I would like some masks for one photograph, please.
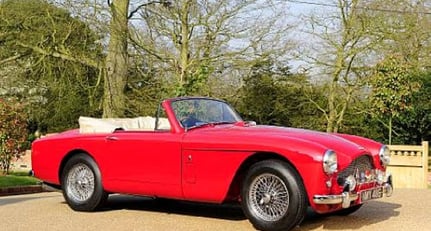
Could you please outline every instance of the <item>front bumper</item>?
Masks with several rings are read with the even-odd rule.
[[[316,204],[324,204],[328,205],[335,204],[341,204],[342,208],[346,208],[350,207],[352,201],[355,201],[359,199],[361,191],[357,192],[352,192],[344,191],[344,192],[338,195],[314,195],[313,198],[313,202]],[[373,188],[367,189],[368,190],[381,190],[381,191],[385,196],[390,197],[392,194],[393,190],[392,179],[392,178],[389,174],[387,181],[383,183],[383,184]]]

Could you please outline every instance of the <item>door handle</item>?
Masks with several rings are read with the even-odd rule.
[[[106,139],[108,141],[117,141],[118,139],[118,137],[114,136],[107,136]]]

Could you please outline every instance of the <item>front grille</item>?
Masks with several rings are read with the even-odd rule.
[[[365,155],[364,155],[357,158],[346,168],[338,174],[338,178],[337,181],[340,186],[344,186],[345,180],[349,175],[353,175],[357,180],[362,179],[371,174],[372,174],[373,170],[373,165],[370,157]]]

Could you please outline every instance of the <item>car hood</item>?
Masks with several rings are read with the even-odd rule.
[[[337,153],[340,165],[346,166],[355,158],[366,153],[372,153],[367,148],[346,138],[334,133],[328,133],[304,129],[285,127],[260,125],[254,126],[226,125],[221,125],[217,126],[201,128],[189,131],[201,137],[207,137],[213,141],[222,144],[235,142],[238,144],[244,144],[245,147],[255,147],[259,144],[263,146],[269,146],[279,144],[281,141],[287,150],[288,149],[292,151],[303,152],[308,149],[304,145],[319,147],[319,150],[331,149]],[[324,151],[322,151],[317,154],[322,155]],[[254,145],[249,145],[254,142]]]
[[[258,126],[246,127],[233,126],[230,130],[237,130],[253,134],[264,134],[270,137],[291,137],[295,138],[310,141],[322,145],[339,153],[353,153],[362,152],[367,149],[360,145],[342,137],[337,135],[339,134],[322,132],[304,129],[285,127],[272,126],[256,125]]]

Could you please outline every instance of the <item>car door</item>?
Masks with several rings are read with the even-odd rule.
[[[169,131],[118,131],[106,137],[107,146],[109,151],[105,159],[109,158],[110,165],[105,167],[110,169],[104,169],[105,174],[104,179],[110,183],[106,183],[116,192],[175,198],[182,198],[181,183],[181,136]]]
[[[183,194],[185,199],[207,202],[212,202],[221,203],[228,195],[228,191],[236,172],[241,164],[251,153],[250,151],[242,151],[237,146],[234,139],[229,139],[227,132],[223,137],[220,133],[206,132],[204,130],[210,130],[214,128],[203,128],[200,130],[191,130],[184,135],[182,146],[182,160],[183,164],[182,175],[182,180]]]

